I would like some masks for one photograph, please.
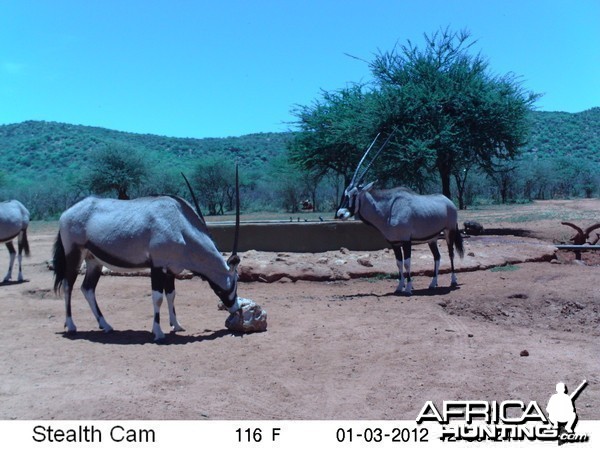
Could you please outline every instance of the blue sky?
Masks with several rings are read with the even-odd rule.
[[[311,104],[323,90],[336,90],[350,83],[370,80],[368,64],[346,55],[350,54],[369,61],[380,51],[387,51],[409,40],[421,45],[423,35],[449,26],[453,30],[468,29],[477,43],[474,48],[488,59],[493,74],[517,73],[525,89],[544,94],[536,105],[539,110],[577,112],[600,105],[600,0],[334,0],[234,0],[204,1],[195,0],[0,0],[0,125],[30,120],[43,120],[104,127],[124,131],[182,137],[221,137],[293,129],[293,106]]]

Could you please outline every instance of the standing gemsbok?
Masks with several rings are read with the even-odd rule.
[[[208,234],[208,229],[199,209],[195,211],[184,199],[174,196],[157,196],[128,200],[118,200],[89,197],[76,204],[63,213],[60,219],[60,230],[55,244],[54,253],[55,293],[63,287],[66,310],[65,330],[71,334],[77,330],[71,315],[71,297],[73,288],[82,260],[86,261],[86,272],[81,289],[101,329],[108,333],[112,329],[103,316],[96,301],[95,289],[101,275],[103,265],[127,269],[150,268],[154,320],[152,330],[156,341],[163,340],[165,336],[160,326],[160,310],[164,293],[167,300],[171,327],[174,332],[183,330],[176,317],[174,305],[175,291],[174,282],[175,276],[186,269],[206,280],[231,314],[237,312],[242,306],[237,294],[237,267],[240,261],[237,251],[237,236],[239,228],[239,200],[236,215],[236,236],[232,254],[226,262]]]
[[[27,238],[27,228],[29,224],[29,213],[23,204],[16,200],[9,200],[11,201],[0,202],[0,243],[5,243],[9,253],[9,263],[8,270],[2,282],[7,282],[11,280],[14,263],[17,254],[12,241],[16,236],[18,240],[18,281],[23,282],[22,265],[22,253],[25,252],[25,255],[29,256],[29,246]]]
[[[358,174],[362,164],[377,139],[377,136],[361,159],[350,182],[343,195],[336,217],[345,220],[354,215],[365,223],[378,229],[393,248],[399,272],[399,284],[395,292],[411,295],[412,289],[412,281],[410,272],[411,256],[411,247],[413,243],[428,243],[434,258],[434,275],[429,287],[436,288],[440,261],[440,254],[437,244],[438,236],[443,231],[447,242],[451,266],[451,286],[458,286],[454,265],[454,247],[462,259],[464,253],[462,237],[458,228],[456,207],[445,195],[420,195],[406,188],[401,187],[387,190],[377,190],[372,188],[374,183],[362,184],[364,177],[374,160],[385,146],[387,141],[381,146],[375,156],[359,176]]]

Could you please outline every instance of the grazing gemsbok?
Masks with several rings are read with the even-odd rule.
[[[103,316],[96,301],[95,289],[101,275],[103,265],[127,269],[150,268],[154,317],[152,329],[155,341],[163,340],[165,336],[160,326],[160,309],[165,293],[167,301],[172,331],[184,331],[177,319],[174,306],[175,292],[174,277],[185,269],[205,279],[232,315],[241,308],[237,293],[238,274],[237,269],[240,259],[237,253],[237,239],[239,228],[239,200],[236,210],[236,222],[235,239],[232,254],[226,262],[209,235],[208,228],[196,203],[196,212],[184,199],[174,196],[158,196],[128,200],[118,200],[89,197],[76,204],[63,213],[60,219],[60,230],[55,244],[54,253],[55,293],[64,288],[66,315],[65,327],[68,333],[76,332],[76,328],[71,315],[71,299],[72,291],[82,260],[86,261],[86,273],[81,288],[101,329],[108,333],[112,329]]]
[[[22,265],[22,256],[23,250],[28,257],[30,251],[27,236],[27,228],[29,224],[29,213],[23,204],[16,200],[9,200],[11,201],[0,202],[0,243],[5,243],[9,253],[9,264],[7,273],[2,282],[7,282],[11,280],[14,262],[17,255],[12,241],[16,236],[18,239],[18,281],[23,282]]]
[[[454,247],[462,259],[464,253],[462,237],[458,228],[456,207],[448,198],[441,194],[431,195],[420,195],[406,188],[401,187],[387,190],[372,189],[374,182],[364,185],[362,183],[366,173],[387,142],[386,140],[366,168],[358,175],[361,166],[377,139],[377,136],[361,159],[350,183],[344,193],[335,217],[345,220],[354,215],[365,223],[378,229],[393,248],[399,272],[399,284],[395,292],[410,295],[412,291],[412,283],[410,271],[411,257],[411,244],[416,243],[428,243],[434,258],[434,274],[429,288],[436,288],[440,261],[440,254],[437,244],[438,236],[443,231],[447,242],[451,266],[451,286],[457,286],[457,280],[454,269]]]

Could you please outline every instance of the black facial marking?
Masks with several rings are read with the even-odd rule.
[[[227,290],[222,289],[218,285],[207,279],[209,284],[215,293],[220,299],[227,308],[232,307],[237,297],[236,290],[237,292],[237,283],[235,282],[233,283],[231,288]]]
[[[342,208],[344,208],[348,209],[349,203],[349,198],[347,195],[343,195],[341,199],[340,204],[338,208],[338,210]]]

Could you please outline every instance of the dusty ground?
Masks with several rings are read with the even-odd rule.
[[[600,201],[544,202],[516,207],[499,207],[461,213],[461,220],[476,219],[495,234],[467,240],[467,255],[458,265],[460,287],[449,290],[449,274],[440,276],[440,289],[428,292],[429,276],[415,276],[413,297],[391,296],[397,282],[382,273],[366,279],[361,271],[395,264],[386,251],[355,254],[348,252],[312,255],[247,253],[241,261],[246,274],[273,274],[272,265],[290,270],[288,276],[276,277],[278,282],[241,282],[238,293],[256,301],[269,312],[268,332],[241,336],[229,333],[224,326],[227,313],[217,310],[216,297],[200,279],[178,281],[177,313],[186,331],[168,336],[166,345],[153,345],[150,331],[152,318],[149,278],[104,276],[98,287],[99,304],[115,331],[105,335],[97,326],[79,290],[73,301],[73,315],[79,330],[73,337],[63,334],[64,303],[51,292],[52,276],[46,265],[56,231],[55,224],[33,224],[30,233],[32,256],[25,260],[26,283],[0,285],[0,419],[414,419],[427,400],[535,400],[544,406],[560,380],[573,389],[585,378],[589,383],[576,402],[580,420],[600,419],[600,300],[598,255],[585,254],[583,263],[572,262],[573,256],[564,252],[547,262],[548,244],[570,238],[573,231],[559,224],[562,219],[587,225],[600,221]],[[414,258],[416,271],[422,274],[431,266],[425,251],[418,250]],[[329,274],[321,277],[332,281],[291,281],[314,272]],[[3,249],[0,255],[0,272],[5,273],[7,258]],[[445,245],[441,245],[444,268],[447,261]]]

